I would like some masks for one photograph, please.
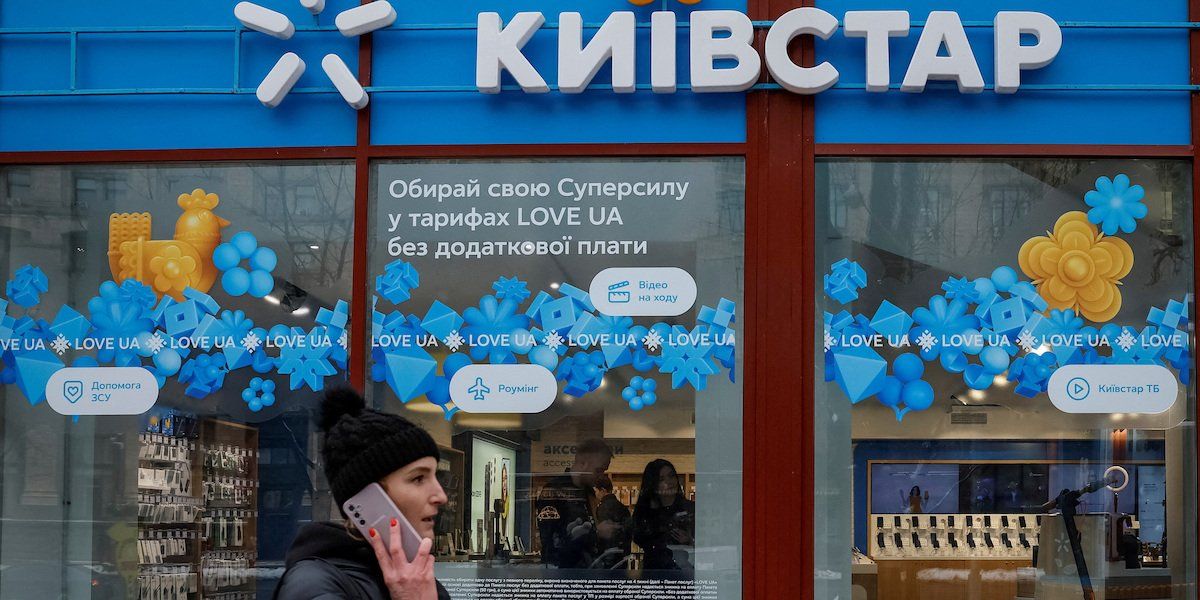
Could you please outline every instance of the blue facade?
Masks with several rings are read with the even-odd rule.
[[[95,150],[354,145],[356,115],[334,92],[318,65],[323,54],[334,52],[353,68],[358,64],[358,42],[332,30],[335,14],[358,3],[349,0],[330,0],[323,14],[314,19],[294,0],[261,0],[263,5],[287,14],[300,30],[292,40],[282,41],[246,30],[237,51],[233,0],[203,3],[167,4],[136,0],[113,5],[69,0],[58,3],[10,0],[0,10],[0,94],[0,151]],[[479,12],[496,11],[507,17],[520,10],[539,10],[554,24],[560,11],[581,10],[587,23],[597,23],[614,10],[634,10],[641,23],[662,7],[679,12],[681,26],[690,10],[746,9],[742,0],[706,0],[690,7],[671,1],[638,8],[622,0],[601,0],[576,6],[546,1],[503,2],[476,0],[463,3],[397,3],[397,24],[374,35],[373,88],[371,133],[374,144],[740,142],[745,140],[744,94],[697,94],[684,90],[668,96],[641,91],[629,96],[596,89],[578,96],[508,92],[493,96],[473,91],[475,48],[473,25]],[[1189,98],[1186,91],[1022,90],[1014,95],[963,95],[941,82],[919,95],[903,93],[869,94],[853,87],[863,81],[863,41],[839,34],[817,44],[819,58],[830,60],[841,72],[841,84],[817,97],[817,141],[827,143],[928,143],[1189,144]],[[1186,28],[1084,29],[1067,26],[1061,54],[1045,69],[1024,74],[1023,84],[1104,86],[1183,85],[1188,84],[1188,34]],[[1074,0],[1049,6],[1027,0],[941,3],[921,1],[829,0],[819,5],[840,18],[846,10],[905,9],[919,22],[933,9],[956,10],[967,22],[990,22],[999,10],[1037,10],[1061,21],[1178,23],[1186,20],[1186,2],[1134,3]],[[83,33],[78,36],[74,76],[77,89],[204,89],[210,93],[170,93],[56,97],[13,97],[14,92],[69,89],[72,81],[72,45],[69,33],[17,34],[16,30],[74,28],[175,28],[171,32]],[[275,110],[261,107],[251,92],[284,51],[295,51],[309,64],[295,91]],[[525,49],[532,62],[550,83],[554,84],[556,31],[547,27]],[[969,37],[986,81],[992,82],[991,27],[969,27]],[[921,29],[915,26],[908,37],[891,42],[893,82],[900,82]],[[687,30],[680,26],[679,83],[687,83]],[[639,81],[647,80],[649,59],[643,43],[639,55]],[[456,88],[446,92],[394,91],[437,86]],[[178,28],[228,28],[217,31],[181,32]],[[595,83],[604,84],[606,68]]]

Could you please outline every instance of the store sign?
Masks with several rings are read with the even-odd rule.
[[[828,40],[842,27],[845,37],[866,39],[866,91],[886,92],[891,88],[889,38],[909,36],[910,18],[907,11],[847,11],[841,24],[833,15],[816,7],[794,9],[779,17],[769,29],[762,58],[752,45],[755,26],[746,14],[730,10],[697,11],[690,14],[690,90],[701,93],[745,91],[758,82],[764,62],[773,79],[785,89],[798,94],[816,94],[832,87],[839,81],[839,69],[827,61],[807,68],[794,62],[787,49],[796,37],[806,35]],[[582,41],[584,25],[580,13],[568,12],[559,14],[557,88],[564,93],[583,93],[606,63],[611,63],[613,92],[631,93],[637,90],[636,43],[638,25],[633,12],[612,13],[586,44]],[[930,80],[956,81],[960,93],[980,93],[986,85],[958,13],[934,10],[926,20],[900,89],[907,92],[922,92]],[[498,13],[490,12],[478,16],[476,86],[483,93],[500,93],[502,72],[507,71],[525,93],[546,93],[551,87],[521,50],[546,21],[541,12],[519,12],[505,25]],[[1000,11],[994,19],[995,92],[1012,94],[1020,88],[1021,71],[1045,67],[1057,56],[1063,43],[1059,25],[1045,13]],[[650,85],[654,93],[674,93],[677,89],[677,19],[672,11],[653,12],[650,24]],[[1035,37],[1034,44],[1022,45],[1022,35]]]

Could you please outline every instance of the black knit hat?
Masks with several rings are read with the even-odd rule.
[[[439,450],[433,438],[423,429],[403,417],[366,408],[364,398],[352,388],[343,387],[327,391],[322,404],[320,427],[325,433],[325,443],[323,449],[324,469],[338,507],[371,483],[380,481],[389,474],[419,459],[426,457],[439,458]]]

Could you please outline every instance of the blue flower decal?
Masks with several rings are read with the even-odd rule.
[[[95,330],[92,336],[99,340],[110,340],[97,351],[97,360],[101,363],[114,363],[118,366],[131,366],[139,362],[131,341],[136,339],[139,333],[152,331],[154,323],[147,315],[146,296],[141,288],[148,292],[151,299],[154,295],[143,285],[133,280],[128,280],[120,286],[111,281],[104,282],[99,288],[99,295],[88,301],[88,307]]]
[[[1086,193],[1085,202],[1092,208],[1086,215],[1090,222],[1099,226],[1105,235],[1115,235],[1119,229],[1125,233],[1132,233],[1136,228],[1138,219],[1143,219],[1147,214],[1149,208],[1141,202],[1145,195],[1144,187],[1137,185],[1131,185],[1128,175],[1120,174],[1111,180],[1107,177],[1101,176],[1096,181],[1096,189]]]
[[[502,336],[510,334],[516,329],[528,327],[529,322],[525,315],[518,313],[518,304],[512,297],[501,300],[491,295],[481,297],[478,309],[472,306],[462,313],[466,324],[461,333],[473,338],[474,344],[470,350],[470,357],[475,360],[487,359],[491,364],[513,363],[515,359],[509,345],[501,342]]]
[[[911,314],[916,323],[910,333],[910,340],[921,347],[920,357],[928,361],[940,358],[942,366],[953,373],[961,372],[967,366],[961,346],[954,346],[947,343],[949,337],[979,327],[979,320],[973,315],[968,313],[969,304],[960,298],[947,301],[946,297],[938,295],[931,298],[928,307],[919,307]]]

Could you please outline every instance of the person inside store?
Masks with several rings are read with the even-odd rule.
[[[902,490],[901,491],[902,501],[905,505],[905,512],[912,514],[923,514],[930,498],[929,492],[925,491],[923,497],[920,486],[914,485],[909,491],[907,498],[904,498]]]
[[[372,482],[380,485],[423,540],[415,558],[409,562],[400,542],[399,524],[393,519],[388,531],[371,530],[365,540],[348,520],[310,524],[301,529],[286,556],[286,570],[274,596],[278,600],[450,600],[450,596],[434,576],[431,549],[436,516],[448,499],[436,477],[439,450],[433,438],[423,429],[404,418],[367,408],[363,397],[351,388],[330,390],[324,397],[319,425],[324,434],[323,455],[325,473],[338,508]],[[381,536],[390,536],[389,551]]]
[[[613,492],[614,488],[612,481],[607,475],[603,475],[598,480],[595,488],[598,500],[596,505],[597,557],[591,565],[595,568],[611,569],[623,566],[631,551],[632,531],[632,517],[630,511]]]
[[[695,519],[695,503],[685,497],[682,484],[674,465],[665,459],[657,459],[650,462],[644,469],[640,491],[633,515],[633,541],[645,552],[644,568],[648,570],[693,571],[689,553],[694,547]]]
[[[535,510],[544,563],[561,568],[591,569],[599,553],[596,513],[600,500],[596,487],[606,473],[611,463],[613,451],[602,439],[591,439],[582,442],[577,446],[572,466],[564,473],[548,481],[539,492],[535,504]]]

